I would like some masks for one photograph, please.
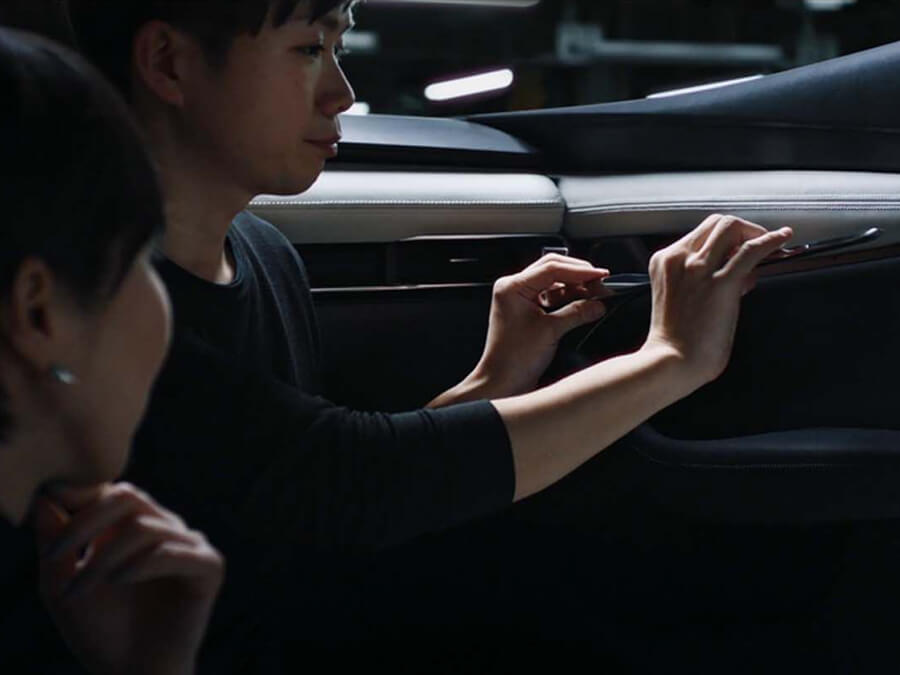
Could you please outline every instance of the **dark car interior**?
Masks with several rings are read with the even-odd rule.
[[[900,597],[900,421],[896,388],[900,367],[900,43],[859,50],[895,37],[896,3],[871,0],[673,1],[664,12],[651,0],[506,0],[452,3],[452,19],[410,0],[370,0],[359,11],[360,30],[405,40],[371,60],[371,35],[345,63],[361,97],[371,83],[374,114],[344,116],[340,156],[310,190],[294,197],[259,195],[250,208],[288,236],[306,262],[318,311],[329,399],[359,410],[400,411],[418,408],[467,375],[482,353],[494,280],[531,264],[549,249],[566,251],[619,274],[645,275],[651,255],[714,213],[731,213],[772,228],[791,225],[798,245],[879,230],[876,238],[762,267],[756,289],[745,298],[731,363],[722,377],[656,416],[553,487],[497,515],[385,550],[356,555],[340,571],[333,603],[349,637],[335,648],[354,651],[361,670],[420,673],[892,673],[898,670],[895,627]],[[470,70],[474,52],[500,64],[534,33],[535,22],[554,23],[559,51],[551,58],[543,40],[520,66],[528,78],[541,68],[555,84],[539,97],[511,94],[503,103],[477,98],[467,107],[432,107],[408,94],[435,71]],[[624,298],[598,325],[579,328],[562,341],[546,382],[640,346],[647,333],[651,301],[646,291]],[[690,81],[771,73],[715,89],[642,98],[675,77],[661,71],[664,60],[692,66]],[[842,56],[811,28],[824,26],[843,36]],[[789,33],[800,35],[794,59],[772,44]],[[673,41],[668,30],[684,30],[700,57]],[[744,50],[720,43],[730,36],[759,42]],[[783,36],[774,15],[790,15]],[[537,7],[528,20],[510,11]],[[481,15],[464,4],[491,6]],[[589,60],[606,79],[588,73]]]
[[[880,228],[878,240],[768,267],[744,305],[732,361],[723,377],[650,421],[558,485],[501,515],[363,559],[353,579],[360,597],[359,620],[392,667],[428,672],[500,672],[553,663],[558,672],[830,672],[843,664],[858,672],[891,651],[878,631],[891,624],[891,568],[897,556],[895,520],[900,514],[900,436],[893,385],[899,373],[900,306],[895,290],[900,279],[900,119],[896,114],[900,44],[888,46],[710,91],[628,102],[445,119],[378,115],[346,118],[343,156],[309,192],[292,198],[259,196],[252,208],[290,236],[308,265],[321,320],[333,399],[359,408],[401,410],[419,406],[466,374],[481,352],[493,280],[537,259],[545,247],[562,247],[616,273],[645,273],[650,254],[714,212],[733,213],[771,227],[791,224],[797,244]],[[649,297],[623,303],[598,329],[584,328],[565,338],[549,378],[639,346],[648,329]]]

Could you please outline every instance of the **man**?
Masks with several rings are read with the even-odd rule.
[[[233,608],[247,602],[262,569],[271,588],[280,589],[312,551],[375,549],[503,508],[552,484],[660,410],[719,375],[728,361],[741,297],[752,286],[754,266],[791,237],[788,229],[772,232],[738,219],[715,215],[653,259],[654,310],[649,338],[638,352],[613,359],[535,392],[537,382],[565,331],[600,318],[603,304],[589,299],[608,272],[571,258],[549,255],[522,272],[497,281],[484,355],[468,377],[422,410],[402,415],[363,414],[342,409],[310,395],[318,391],[318,333],[303,264],[288,242],[273,227],[242,211],[258,193],[293,194],[309,188],[337,150],[341,114],[354,100],[339,64],[343,33],[352,25],[352,3],[333,0],[129,1],[71,0],[67,7],[75,42],[118,86],[133,106],[159,168],[167,200],[167,224],[158,268],[172,296],[177,330],[189,346],[175,351],[162,378],[138,447],[131,476],[210,534],[229,559]],[[543,311],[541,293],[562,286],[554,295],[566,305],[551,314]]]

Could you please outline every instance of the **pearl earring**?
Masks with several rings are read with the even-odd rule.
[[[50,373],[54,380],[61,384],[72,385],[78,383],[78,379],[73,372],[61,366],[55,365],[50,368]]]

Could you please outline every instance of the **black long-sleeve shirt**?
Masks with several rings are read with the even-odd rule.
[[[127,476],[207,535],[227,555],[228,574],[210,629],[201,672],[293,672],[297,664],[279,659],[280,647],[302,635],[307,659],[312,648],[338,646],[365,622],[356,621],[357,588],[352,553],[372,551],[503,508],[513,502],[514,465],[505,426],[491,403],[482,402],[400,414],[363,413],[340,407],[319,397],[318,329],[304,265],[288,241],[272,226],[244,213],[233,224],[226,241],[235,263],[235,280],[225,287],[204,281],[165,260],[158,267],[173,300],[177,336],[137,439]]]
[[[178,334],[156,390],[128,475],[198,528],[206,527],[212,536],[224,531],[268,546],[289,538],[291,548],[312,551],[371,551],[498,510],[511,503],[514,487],[512,457],[504,425],[491,404],[482,402],[397,414],[355,412],[258,374],[189,335]]]
[[[128,476],[188,519],[197,511],[212,534],[246,520],[263,540],[272,528],[288,529],[297,547],[320,550],[375,549],[500,509],[512,502],[514,479],[511,451],[504,424],[488,401],[394,415],[354,412],[313,396],[319,385],[319,336],[304,264],[288,241],[272,226],[246,213],[237,218],[226,239],[235,263],[235,277],[231,285],[217,285],[196,277],[167,260],[157,265],[173,300],[176,341],[154,392],[151,404],[136,443]]]

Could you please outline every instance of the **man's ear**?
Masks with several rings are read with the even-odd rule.
[[[133,60],[136,80],[163,102],[180,108],[184,103],[184,79],[189,70],[188,66],[191,59],[196,58],[198,46],[183,33],[166,22],[155,20],[148,22],[141,27],[135,36]]]
[[[40,373],[50,369],[58,356],[63,320],[60,316],[53,272],[43,261],[29,257],[20,265],[6,299],[2,306],[2,323],[8,345],[23,361]]]

